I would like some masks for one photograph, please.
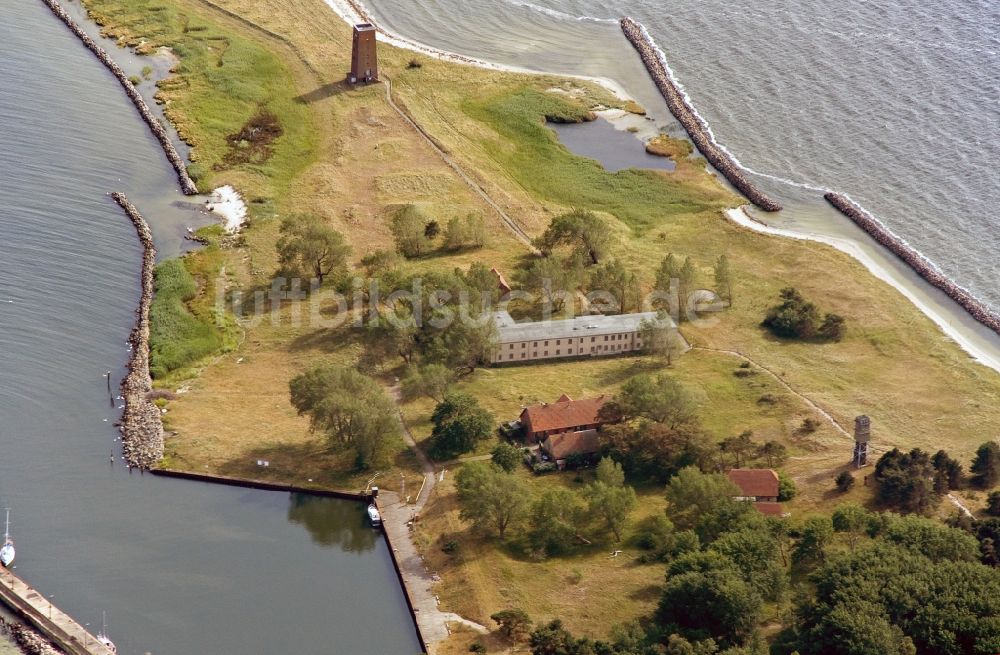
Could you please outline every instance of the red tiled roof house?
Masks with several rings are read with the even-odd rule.
[[[779,476],[773,469],[731,469],[727,474],[730,480],[739,488],[742,495],[736,496],[736,500],[752,502],[757,509],[766,515],[783,515],[782,506],[778,501],[779,491]]]
[[[540,443],[550,436],[556,434],[578,432],[598,429],[604,422],[598,416],[600,409],[611,398],[607,395],[575,401],[564,394],[554,403],[545,403],[526,407],[519,416],[526,441],[530,443]]]

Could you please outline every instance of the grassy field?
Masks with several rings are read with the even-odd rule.
[[[538,235],[554,215],[580,204],[611,220],[617,239],[614,250],[648,287],[657,263],[669,252],[696,260],[700,285],[711,286],[711,262],[725,252],[736,275],[733,305],[710,324],[684,328],[694,345],[744,353],[848,426],[862,413],[872,416],[876,448],[946,448],[963,461],[1000,426],[1000,376],[974,363],[898,293],[843,254],[823,245],[768,237],[729,224],[720,210],[739,202],[704,171],[701,158],[680,158],[675,173],[605,172],[593,162],[570,154],[543,125],[545,115],[617,102],[592,84],[550,76],[525,76],[440,62],[382,45],[380,68],[392,82],[395,101],[527,232]],[[341,82],[349,58],[350,30],[319,0],[213,0],[281,38],[276,38],[199,0],[86,0],[111,32],[146,49],[169,44],[182,59],[175,77],[162,84],[161,97],[193,148],[201,185],[234,184],[250,199],[251,220],[240,243],[187,265],[201,285],[208,271],[222,272],[229,288],[264,289],[277,267],[274,250],[279,216],[296,210],[316,213],[346,235],[356,260],[375,249],[391,247],[387,217],[402,204],[416,203],[441,222],[476,210],[489,220],[491,241],[483,251],[431,256],[406,264],[411,270],[447,270],[481,261],[510,273],[528,253],[484,202],[386,102],[384,85],[350,88]],[[341,452],[332,452],[288,403],[287,381],[318,361],[351,366],[361,351],[354,331],[295,321],[296,306],[285,302],[276,314],[257,325],[245,326],[239,346],[168,382],[180,395],[168,405],[168,466],[353,489],[364,483]],[[537,620],[561,615],[573,629],[600,637],[611,624],[649,611],[663,571],[634,564],[634,551],[610,561],[604,546],[569,560],[533,564],[464,533],[446,477],[418,530],[429,564],[444,577],[439,589],[443,606],[479,621],[502,608],[520,603]],[[801,399],[762,371],[743,379],[734,375],[739,356],[692,350],[669,370],[698,397],[703,424],[716,440],[750,429],[758,440],[779,439],[793,455],[786,468],[802,492],[789,507],[797,516],[843,500],[832,492],[832,479],[850,460],[850,442],[825,421],[813,435],[795,430],[805,417],[821,418]],[[524,403],[613,392],[628,378],[664,365],[641,357],[481,370],[458,383],[503,420],[515,417]],[[784,286],[794,286],[824,309],[847,317],[849,333],[843,342],[819,345],[777,341],[758,327],[765,311]],[[264,160],[234,156],[233,135],[264,111],[278,117],[282,128]],[[399,471],[415,481],[416,464],[401,442],[392,446],[384,487],[399,487]],[[401,407],[408,424],[420,441],[429,435],[429,401],[414,401]],[[642,514],[662,511],[661,490],[643,490]],[[445,534],[461,540],[460,556],[446,556],[438,545]],[[531,484],[575,484],[569,476],[551,476]],[[870,489],[860,484],[848,497],[867,502]],[[382,378],[389,386],[399,371],[390,369]],[[330,304],[324,304],[317,315],[330,319]],[[269,469],[258,469],[256,459],[270,459]],[[406,67],[415,56],[423,66]]]

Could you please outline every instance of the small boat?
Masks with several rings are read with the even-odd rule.
[[[98,642],[113,653],[117,652],[116,646],[107,635],[106,620],[106,613],[102,611],[102,630],[98,633],[97,638]]]
[[[377,527],[381,526],[382,520],[379,511],[374,503],[370,503],[367,509],[368,517],[373,527]]]
[[[0,549],[0,563],[5,567],[9,567],[13,562],[15,558],[15,550],[14,543],[9,534],[9,515],[10,511],[8,507],[6,510],[6,519],[4,541],[3,545]]]

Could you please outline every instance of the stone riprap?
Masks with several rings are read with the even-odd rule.
[[[199,192],[194,182],[189,176],[184,162],[171,141],[168,132],[152,112],[143,98],[124,71],[101,46],[80,27],[56,0],[42,0],[51,10],[111,72],[118,81],[146,124],[159,142],[167,158],[175,170],[183,193],[187,195],[195,195]]]
[[[643,26],[629,17],[621,18],[620,25],[625,35],[635,48],[671,112],[686,130],[693,143],[710,164],[757,207],[767,211],[779,211],[782,207],[777,201],[767,195],[748,179],[737,162],[714,141],[706,124],[689,104],[669,73],[665,60]]]
[[[111,195],[134,225],[143,250],[141,273],[141,293],[136,323],[129,336],[128,342],[131,350],[127,374],[121,383],[121,393],[124,400],[124,408],[120,425],[122,437],[124,459],[128,466],[143,469],[150,469],[163,457],[164,445],[163,425],[160,410],[151,399],[152,383],[149,366],[149,314],[154,291],[155,250],[149,226],[134,205],[121,193],[116,192]]]

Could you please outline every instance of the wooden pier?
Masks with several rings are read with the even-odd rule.
[[[0,567],[0,600],[16,615],[22,619],[67,655],[113,655],[112,651],[98,642],[96,638],[77,622],[52,604],[50,600],[8,570]]]

